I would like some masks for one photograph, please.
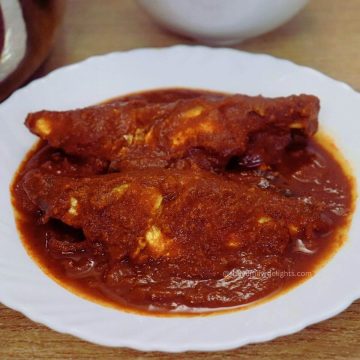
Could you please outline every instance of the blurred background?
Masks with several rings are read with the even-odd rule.
[[[202,42],[178,34],[158,25],[148,14],[150,4],[165,2],[182,3],[186,0],[167,0],[25,0],[1,0],[1,5],[19,2],[22,6],[27,26],[33,30],[28,33],[28,40],[32,41],[33,60],[28,59],[20,76],[11,84],[2,82],[0,86],[0,98],[5,96],[38,69],[31,79],[42,76],[61,66],[80,61],[90,56],[142,47],[161,47],[179,44],[198,44]],[[315,68],[331,76],[346,82],[360,90],[360,62],[356,60],[360,57],[360,0],[312,0],[302,9],[303,0],[265,0],[268,4],[272,1],[277,3],[273,10],[273,14],[278,14],[291,4],[299,7],[300,11],[285,24],[259,36],[245,40],[238,44],[232,44],[231,47],[251,52],[266,53]],[[192,0],[194,5],[204,3],[218,0]],[[139,6],[140,2],[146,5],[148,12]],[[252,0],[252,4],[259,3],[264,0]],[[46,55],[50,50],[47,60],[43,62]],[[4,65],[0,64],[0,81],[1,79],[1,69]],[[250,0],[242,0],[250,4]],[[16,34],[19,30],[19,23],[17,27]],[[52,51],[49,45],[53,44]],[[0,19],[0,32],[2,27]],[[16,39],[18,45],[20,40]]]

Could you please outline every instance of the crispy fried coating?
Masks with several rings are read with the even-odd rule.
[[[41,111],[29,114],[25,122],[27,127],[35,134],[41,138],[48,141],[51,146],[63,149],[67,154],[78,155],[84,157],[93,157],[109,161],[117,157],[123,147],[127,147],[130,141],[138,141],[141,137],[141,129],[147,128],[154,122],[156,118],[163,116],[168,111],[168,105],[164,104],[149,104],[141,100],[131,101],[118,101],[110,104],[98,105],[76,110],[66,111]]]
[[[92,241],[100,241],[107,245],[113,259],[130,258],[136,265],[158,260],[176,264],[187,262],[186,271],[193,275],[204,276],[213,268],[211,264],[215,261],[224,261],[225,253],[231,257],[240,252],[254,253],[262,255],[279,255],[284,253],[292,239],[310,240],[315,232],[326,231],[326,226],[321,217],[321,209],[315,206],[306,204],[296,197],[289,198],[269,190],[264,190],[246,183],[235,182],[205,171],[191,171],[171,169],[148,169],[84,178],[74,178],[55,176],[38,170],[30,171],[25,177],[23,186],[30,199],[44,212],[44,221],[50,218],[55,218],[73,227],[82,229],[87,240]]]
[[[246,166],[253,166],[276,163],[283,150],[299,135],[304,138],[313,135],[317,129],[317,118],[319,110],[319,101],[315,96],[303,95],[271,99],[259,96],[253,97],[242,95],[215,97],[200,96],[192,99],[184,99],[171,103],[148,103],[140,101],[115,103],[90,107],[83,109],[62,112],[44,111],[29,114],[26,120],[27,127],[35,134],[48,141],[51,146],[61,148],[67,153],[84,157],[94,157],[111,162],[112,169],[119,170],[150,167],[170,167],[185,168],[194,162],[198,167],[207,169],[224,167],[231,157],[239,157],[242,164]]]

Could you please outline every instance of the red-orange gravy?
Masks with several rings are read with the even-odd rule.
[[[353,210],[355,197],[354,182],[344,159],[342,159],[336,147],[328,137],[320,133],[308,140],[307,146],[288,148],[278,165],[266,170],[244,168],[236,164],[229,164],[225,172],[218,176],[224,176],[234,181],[247,181],[255,184],[261,189],[272,187],[278,192],[288,197],[301,197],[304,202],[315,202],[323,204],[325,209],[323,213],[330,229],[326,234],[316,235],[310,245],[305,246],[300,239],[294,239],[284,254],[286,266],[276,267],[276,262],[269,267],[260,266],[269,258],[255,254],[238,253],[240,267],[232,266],[220,278],[212,279],[206,286],[200,285],[204,279],[173,280],[170,287],[167,281],[162,289],[162,282],[151,286],[148,291],[138,291],[129,279],[128,283],[122,283],[121,288],[110,287],[104,279],[114,264],[105,250],[100,251],[93,247],[76,254],[56,251],[49,246],[49,234],[57,234],[57,238],[64,238],[75,243],[83,241],[84,234],[63,224],[59,221],[51,220],[45,224],[40,221],[41,213],[35,206],[29,204],[29,200],[21,185],[21,180],[27,171],[38,168],[46,162],[55,163],[54,172],[59,171],[60,165],[62,174],[79,174],[84,176],[102,173],[95,163],[87,162],[65,154],[41,141],[27,154],[16,175],[11,190],[17,225],[26,249],[45,272],[63,286],[89,299],[121,309],[145,313],[162,314],[212,312],[221,309],[242,307],[285,291],[314,275],[317,269],[327,261],[345,241]],[[126,96],[121,99],[141,98],[151,102],[170,102],[180,98],[191,98],[207,92],[175,89],[169,90],[152,91]],[[160,268],[148,266],[146,275],[142,273],[144,283],[147,278],[166,279],[167,274],[157,274]],[[239,290],[233,283],[246,277],[245,288]],[[218,287],[226,287],[227,295],[222,297],[217,291]],[[183,302],[179,301],[179,293],[184,291]],[[161,293],[167,300],[161,305]],[[263,291],[254,289],[263,285]],[[158,295],[152,297],[151,290]],[[257,281],[262,276],[262,282]],[[173,295],[173,302],[169,301]]]

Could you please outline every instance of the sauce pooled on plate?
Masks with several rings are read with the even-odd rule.
[[[148,313],[189,313],[239,307],[287,290],[311,276],[343,243],[353,208],[353,181],[328,137],[316,133],[319,102],[315,96],[303,95],[272,99],[181,89],[170,89],[145,92],[114,99],[104,104],[83,109],[63,112],[45,111],[29,114],[25,125],[42,139],[29,153],[18,171],[12,187],[17,224],[27,249],[45,271],[64,286],[88,298],[121,308]]]

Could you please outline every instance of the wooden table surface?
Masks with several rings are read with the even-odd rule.
[[[360,359],[360,300],[341,314],[331,319],[310,327],[294,335],[283,337],[267,343],[251,345],[232,351],[213,353],[193,353],[181,354],[143,353],[127,349],[116,349],[97,346],[67,335],[59,334],[33,322],[16,312],[0,305],[0,359],[171,359],[260,359],[265,357],[269,360],[282,358],[291,359]],[[315,68],[337,79],[347,82],[356,89],[360,90],[360,0],[311,0],[308,6],[289,23],[270,33],[240,44],[236,48],[252,52],[267,53]],[[67,0],[68,6],[63,25],[59,32],[55,46],[48,60],[37,73],[36,77],[43,76],[55,68],[84,59],[92,55],[141,47],[162,47],[177,44],[192,44],[192,41],[164,31],[154,24],[137,6],[134,0]],[[359,281],[356,275],[354,274],[355,281]]]

